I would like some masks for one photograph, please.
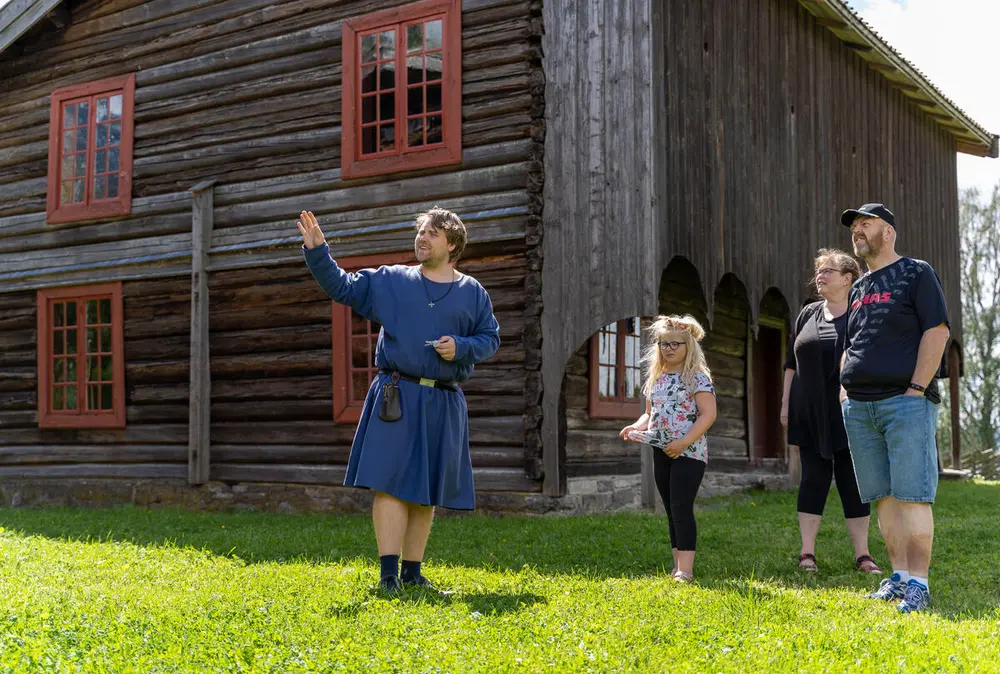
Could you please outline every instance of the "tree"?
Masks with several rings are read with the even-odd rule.
[[[977,475],[992,479],[1000,479],[1000,183],[993,189],[991,198],[987,204],[976,189],[963,190],[960,196],[961,291],[963,318],[963,348],[965,371],[960,390],[961,398],[960,411],[962,451],[962,466]],[[950,418],[944,414],[940,446],[950,448]]]

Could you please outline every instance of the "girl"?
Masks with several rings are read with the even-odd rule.
[[[692,581],[696,538],[696,527],[693,505],[707,465],[707,443],[705,434],[716,418],[716,402],[709,369],[699,342],[704,336],[704,330],[692,316],[658,316],[649,329],[652,340],[642,360],[649,375],[642,391],[647,400],[646,412],[634,423],[621,430],[620,436],[627,440],[649,444],[654,447],[654,478],[667,514],[674,562],[672,577],[681,582]]]

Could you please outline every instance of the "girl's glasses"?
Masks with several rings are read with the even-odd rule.
[[[677,350],[686,343],[682,341],[668,341],[670,342],[663,341],[659,341],[658,344],[661,349]]]

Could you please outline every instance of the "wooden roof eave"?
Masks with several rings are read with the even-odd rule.
[[[798,0],[816,19],[817,23],[828,29],[913,102],[954,138],[957,152],[978,156],[995,158],[1000,156],[997,135],[988,132],[954,104],[921,73],[871,29],[868,25],[840,0]]]
[[[0,55],[32,28],[58,8],[62,0],[12,0],[0,8]]]

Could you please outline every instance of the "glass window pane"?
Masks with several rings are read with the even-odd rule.
[[[63,133],[62,154],[66,155],[74,153],[76,142],[76,135],[74,131],[68,131]]]
[[[423,126],[423,117],[413,119],[409,119],[407,122],[407,147],[415,147],[424,145]]]
[[[65,388],[66,395],[65,396],[65,409],[70,410],[74,410],[78,409],[77,394],[77,387],[74,385],[70,385]]]
[[[100,330],[100,342],[101,352],[105,353],[109,353],[112,351],[111,334],[111,327],[102,327]]]
[[[113,358],[109,356],[101,357],[101,381],[108,382],[113,381]]]
[[[425,79],[428,81],[440,81],[442,78],[442,52],[429,53],[425,55]]]
[[[65,331],[57,330],[52,333],[52,353],[55,355],[60,355],[65,353]]]
[[[421,83],[424,78],[424,73],[423,66],[424,60],[422,56],[413,56],[407,58],[407,83],[412,84]]]
[[[377,126],[373,126],[362,129],[362,154],[371,154],[377,152]]]
[[[436,112],[441,110],[442,98],[442,84],[431,84],[426,87],[427,108],[428,112]]]
[[[64,397],[65,391],[64,387],[59,386],[53,388],[52,405],[52,410],[61,410],[65,409],[64,404]]]
[[[94,353],[98,352],[98,339],[97,328],[88,328],[86,331],[86,354]]]
[[[410,116],[422,115],[424,111],[423,105],[424,91],[423,87],[417,87],[407,89],[407,115]]]
[[[95,147],[100,148],[106,147],[108,143],[108,124],[101,124],[96,126],[96,136]]]
[[[370,384],[370,378],[366,376],[366,372],[355,372],[350,375],[351,383],[351,400],[354,402],[361,402],[365,400]]]
[[[65,359],[61,358],[56,358],[53,362],[53,376],[52,380],[55,382],[66,382]]]
[[[351,339],[351,363],[354,368],[366,368],[371,366],[368,353],[369,343],[369,339],[366,335],[362,337],[355,337]]]
[[[111,148],[108,152],[108,165],[107,170],[110,172],[115,173],[119,171],[119,148]]]
[[[122,94],[111,96],[110,103],[110,115],[112,119],[120,119],[122,115]]]
[[[73,301],[66,304],[66,326],[73,326],[77,325],[77,302]]]
[[[86,100],[77,104],[77,126],[87,126],[88,122],[89,104]]]
[[[362,36],[361,43],[360,63],[364,64],[372,62],[376,60],[376,35],[373,34]]]
[[[98,323],[98,305],[97,300],[90,299],[92,300],[86,300],[86,321],[88,325],[93,325]]]
[[[361,92],[364,93],[374,92],[376,89],[376,66],[364,66],[361,71]]]
[[[101,410],[109,410],[113,409],[113,386],[110,384],[103,384],[101,387]]]
[[[109,102],[107,98],[98,98],[96,109],[96,121],[99,123],[107,121],[109,113]]]
[[[443,139],[442,117],[438,115],[433,116],[428,116],[426,121],[427,129],[427,144],[441,143]]]
[[[107,298],[99,300],[99,318],[101,323],[107,324],[111,324],[111,299]]]
[[[83,127],[76,130],[76,141],[75,150],[78,152],[84,152],[87,148],[88,131],[87,127]]]
[[[377,109],[376,105],[377,97],[376,95],[362,97],[361,112],[361,120],[362,124],[368,124],[377,121]]]
[[[380,135],[380,151],[391,151],[395,149],[394,127],[391,123],[387,125],[383,125],[379,127]]]
[[[75,126],[76,116],[76,104],[65,105],[64,107],[63,128],[72,128]]]
[[[86,380],[89,382],[93,382],[100,381],[100,358],[96,356],[86,356]]]
[[[425,23],[426,31],[426,45],[425,49],[429,51],[442,49],[442,20],[439,19]]]
[[[99,409],[99,385],[88,385],[86,388],[87,393],[86,402],[86,410],[94,410]]]
[[[394,120],[396,116],[395,103],[395,94],[391,92],[379,95],[379,121],[386,122],[384,121]]]
[[[380,60],[393,59],[395,58],[395,33],[394,29],[389,31],[385,31],[379,34],[379,56]]]
[[[378,68],[378,73],[379,89],[382,91],[387,91],[392,90],[396,87],[395,70],[395,62],[382,63]]]
[[[53,327],[62,327],[64,324],[64,303],[55,303],[53,306]]]
[[[72,382],[76,382],[78,377],[77,370],[77,358],[71,358],[67,360],[67,381]]]
[[[116,174],[112,174],[107,177],[108,179],[108,188],[107,195],[109,198],[113,198],[118,197],[119,191],[118,193],[119,176]]]
[[[73,187],[73,194],[72,203],[80,203],[84,201],[85,197],[85,179],[74,180]]]
[[[61,184],[60,195],[60,202],[65,204],[66,203],[73,203],[73,181],[66,181]]]
[[[81,177],[86,175],[86,153],[80,153],[75,155],[74,156],[74,177]]]
[[[94,183],[94,189],[93,198],[97,200],[106,198],[106,181],[105,176],[101,175],[96,177]]]
[[[423,24],[407,25],[407,53],[413,53],[421,51],[423,47]]]
[[[72,178],[74,175],[74,158],[72,154],[68,156],[63,156],[61,164],[61,171],[60,178]]]
[[[121,122],[112,122],[110,125],[109,140],[110,145],[119,145],[121,142]]]
[[[77,345],[78,337],[77,330],[71,329],[66,331],[66,353],[74,356],[77,352]]]

